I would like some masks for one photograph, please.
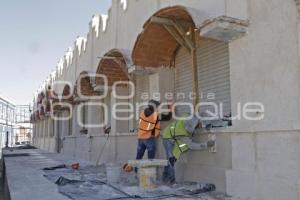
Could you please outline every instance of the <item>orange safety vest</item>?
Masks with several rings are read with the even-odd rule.
[[[144,115],[144,111],[143,110],[140,114],[139,126],[138,133],[138,139],[148,139],[152,137],[158,137],[160,133],[160,121],[158,121],[158,114],[159,113],[155,112],[151,115],[147,117]]]

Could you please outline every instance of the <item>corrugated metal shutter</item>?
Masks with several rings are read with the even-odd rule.
[[[200,96],[200,102],[214,102],[218,104],[223,102],[223,114],[226,115],[230,114],[231,110],[230,84],[230,76],[229,57],[228,44],[218,41],[211,40],[205,39],[201,39],[198,43],[197,53],[198,75],[199,92]],[[207,99],[207,93],[214,93],[215,99]],[[213,110],[211,106],[207,107],[202,106],[201,111],[202,112],[208,109],[209,110]]]
[[[135,100],[136,106],[146,102],[150,99],[143,99],[151,94],[148,93],[150,92],[149,81],[149,77],[147,76],[136,76],[135,79]],[[136,112],[136,119],[140,118],[139,117],[139,113],[145,108],[140,106]]]
[[[175,58],[175,98],[176,102],[185,103],[191,103],[193,102],[191,98],[190,99],[190,95],[192,92],[192,64],[191,55],[185,48],[181,47],[178,51]],[[177,104],[176,108],[176,112],[177,116],[178,116],[183,113],[191,112],[191,108],[189,106],[185,105],[179,106]]]

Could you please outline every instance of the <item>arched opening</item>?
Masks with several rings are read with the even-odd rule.
[[[73,133],[73,112],[74,98],[73,91],[70,84],[66,84],[63,89],[60,102],[61,101],[62,102],[61,106],[62,108],[61,117],[67,119],[62,121],[62,126],[63,133],[66,133],[66,135],[72,135]]]
[[[197,67],[196,42],[200,36],[199,33],[198,25],[202,23],[205,19],[209,19],[205,14],[190,8],[188,8],[181,6],[174,6],[161,9],[152,15],[146,22],[143,27],[143,31],[138,37],[135,44],[132,56],[134,65],[153,68],[166,67],[175,67],[175,57],[177,52],[180,48],[184,48],[190,57],[191,63],[189,67],[193,72],[191,77],[189,77],[192,83],[192,87],[190,88],[195,95],[196,98],[192,100],[195,107],[199,100],[197,79]]]
[[[98,91],[95,91],[93,86],[92,82],[95,77],[95,73],[90,73],[86,71],[82,71],[84,72],[81,72],[76,81],[76,83],[74,87],[74,101],[77,102],[78,102],[91,99],[92,97],[101,95],[102,94]]]
[[[134,65],[146,67],[159,67],[166,66],[164,67],[174,66],[174,55],[179,46],[183,46],[189,49],[193,46],[191,39],[185,34],[191,29],[194,31],[195,27],[196,27],[193,18],[190,13],[190,10],[182,6],[175,6],[161,9],[151,16],[146,22],[143,27],[143,31],[139,35],[136,40],[132,55]]]
[[[63,89],[63,90],[60,101],[66,103],[68,103],[73,104],[74,102],[74,97],[73,92],[71,88],[72,86],[70,84],[66,84]]]
[[[98,91],[105,92],[107,95],[100,101],[108,107],[106,113],[102,110],[103,115],[102,119],[106,121],[106,127],[111,127],[113,132],[119,132],[128,133],[132,128],[132,120],[119,120],[114,118],[114,116],[125,117],[129,117],[130,113],[115,113],[113,116],[112,112],[118,110],[118,108],[123,109],[128,109],[128,104],[133,100],[130,98],[119,98],[113,95],[114,93],[120,96],[129,96],[131,88],[130,85],[131,77],[128,73],[128,69],[132,64],[130,51],[122,49],[112,49],[103,56],[100,61],[96,73],[96,85],[95,90]],[[117,103],[129,103],[126,105],[121,105],[117,108],[113,109],[113,106]],[[106,81],[102,78],[105,77]]]
[[[162,78],[158,74],[159,86],[159,92],[164,91],[161,85],[167,85],[173,92],[173,101],[189,105],[184,105],[178,106],[178,110],[179,114],[183,112],[192,111],[204,102],[211,104],[215,103],[218,108],[218,114],[231,115],[229,56],[228,42],[243,34],[248,23],[222,16],[216,18],[212,18],[203,11],[198,10],[181,6],[174,6],[161,9],[152,15],[146,22],[143,27],[143,31],[138,35],[132,54],[133,64],[140,67],[156,69],[171,68],[175,70]],[[233,25],[226,29],[220,28],[220,23],[227,23]],[[208,111],[210,106],[200,106],[199,112]],[[227,113],[220,113],[220,109],[224,110]],[[150,83],[147,87],[151,87]]]
[[[102,57],[100,61],[97,69],[96,74],[103,75],[107,77],[107,86],[112,86],[115,82],[120,81],[125,81],[125,82],[130,80],[130,78],[127,71],[128,71],[128,67],[131,63],[131,60],[126,50],[114,49],[113,49],[107,53]],[[105,84],[103,78],[97,77],[96,78],[96,84],[99,85],[103,85]]]
[[[89,106],[89,102],[96,99],[96,97],[101,95],[101,92],[97,91],[94,90],[94,87],[93,82],[95,79],[95,73],[84,71],[82,71],[77,78],[74,88],[74,94],[73,92],[74,100],[74,104],[73,108],[76,115],[74,115],[74,116],[79,124],[79,128],[78,132],[82,134],[86,134],[88,133],[88,129],[86,127],[89,122],[90,110]],[[77,117],[80,116],[80,118]]]

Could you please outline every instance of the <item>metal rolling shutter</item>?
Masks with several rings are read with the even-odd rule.
[[[192,92],[192,64],[191,55],[185,48],[181,47],[178,51],[175,58],[175,98],[176,102],[192,103],[192,99],[190,99],[190,95]],[[186,105],[181,105],[183,106],[176,106],[176,114],[179,115],[183,113],[191,112],[190,108]]]
[[[228,44],[222,42],[211,40],[205,39],[201,39],[198,43],[197,53],[198,73],[198,82],[199,86],[200,102],[214,102],[218,104],[223,102],[223,114],[226,115],[230,114],[231,110],[230,84],[230,76],[229,57]],[[215,99],[211,100],[207,100],[207,93],[215,93]],[[212,107],[205,107],[203,106],[200,111],[202,112],[207,109],[212,111]]]

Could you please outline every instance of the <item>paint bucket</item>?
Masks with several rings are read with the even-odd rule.
[[[107,182],[110,183],[118,183],[120,179],[121,171],[121,167],[119,165],[111,164],[106,164],[106,170]]]
[[[144,189],[145,190],[149,190],[156,188],[156,177],[157,179],[156,167],[148,167],[146,168],[139,168],[139,184],[140,188]]]

